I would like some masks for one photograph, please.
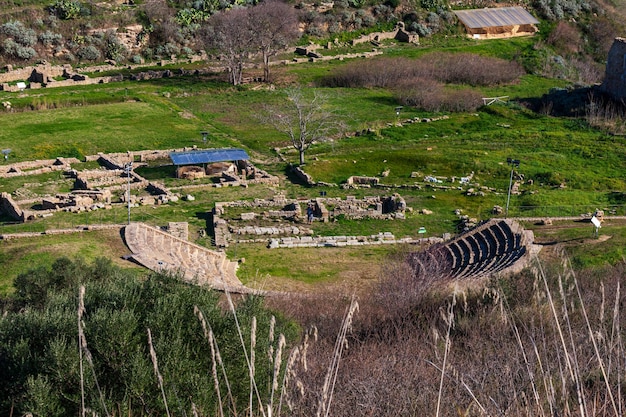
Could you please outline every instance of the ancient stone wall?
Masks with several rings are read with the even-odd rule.
[[[605,79],[602,85],[602,90],[618,101],[626,99],[626,38],[621,38],[617,37],[614,41],[612,46],[609,51],[606,68]]]
[[[370,42],[379,42],[385,40],[394,39],[403,42],[415,43],[419,43],[419,35],[412,33],[406,31],[403,22],[399,22],[397,27],[394,31],[384,32],[376,32],[360,36],[360,37],[351,41],[353,45]]]
[[[0,166],[0,178],[6,177],[30,175],[36,175],[41,173],[50,172],[54,170],[63,170],[70,169],[70,164],[75,164],[81,162],[75,158],[58,158],[53,160],[43,160],[27,161],[6,165]]]
[[[3,213],[12,218],[19,221],[24,221],[24,214],[20,207],[15,202],[12,198],[11,194],[4,192],[0,194],[0,212]]]

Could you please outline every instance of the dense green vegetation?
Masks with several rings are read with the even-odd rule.
[[[62,416],[79,414],[83,394],[86,407],[103,414],[164,415],[168,406],[161,394],[159,380],[152,369],[157,368],[162,378],[162,391],[174,415],[181,415],[194,408],[202,415],[212,415],[220,406],[213,379],[211,346],[194,309],[200,310],[219,348],[225,371],[219,370],[221,397],[225,409],[242,410],[248,408],[249,379],[238,332],[238,325],[248,345],[252,336],[258,342],[259,356],[255,375],[259,396],[254,398],[254,408],[269,404],[274,365],[266,358],[284,347],[279,345],[279,334],[292,341],[297,333],[296,325],[261,307],[260,298],[247,298],[238,303],[236,312],[222,311],[217,294],[209,290],[180,283],[176,277],[153,275],[141,281],[101,257],[90,264],[61,257],[49,267],[43,265],[17,277],[15,295],[3,299],[5,314],[0,322],[0,354],[4,374],[0,386],[0,409],[3,414],[32,412],[34,416]],[[80,285],[85,287],[84,309],[77,323]],[[82,349],[78,352],[78,325],[84,333]],[[251,335],[253,319],[257,325]],[[152,340],[147,340],[150,329]]]

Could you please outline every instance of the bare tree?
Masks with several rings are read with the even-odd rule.
[[[207,50],[219,56],[224,63],[229,73],[229,80],[233,85],[237,85],[241,83],[244,64],[254,49],[254,33],[250,30],[251,26],[249,22],[250,14],[248,9],[239,8],[218,12],[210,18],[202,33],[202,39]]]
[[[300,88],[287,90],[287,103],[282,106],[267,107],[265,121],[289,138],[293,146],[299,153],[300,164],[304,164],[305,153],[313,143],[325,140],[330,134],[339,133],[343,130],[343,124],[332,111],[328,110],[325,97],[315,90],[312,96],[306,96]]]
[[[250,29],[255,35],[256,48],[262,55],[265,82],[270,82],[270,59],[298,38],[299,34],[297,26],[298,21],[295,9],[290,5],[280,0],[266,0],[256,6],[249,9],[250,15],[249,21],[251,25]]]

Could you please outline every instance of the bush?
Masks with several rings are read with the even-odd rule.
[[[57,0],[54,5],[51,6],[51,11],[59,18],[63,20],[69,20],[77,18],[81,13],[81,5],[78,1],[74,0]]]
[[[321,83],[326,86],[337,87],[395,87],[403,80],[414,78],[430,79],[442,83],[465,84],[475,86],[488,86],[509,83],[518,79],[525,72],[519,63],[472,54],[431,53],[419,59],[395,58],[382,58],[370,60],[367,66],[358,61],[347,64],[322,79]]]
[[[0,27],[0,33],[12,39],[16,43],[22,46],[31,47],[35,45],[37,38],[34,30],[25,27],[21,22],[17,21],[12,21],[2,24]]]
[[[101,55],[100,51],[93,45],[81,46],[76,53],[76,56],[81,60],[94,61],[100,59]]]
[[[29,46],[24,46],[19,44],[15,42],[11,39],[5,39],[2,45],[3,52],[7,55],[24,60],[28,60],[35,57],[37,54],[33,48]]]
[[[76,345],[77,296],[81,284],[85,288],[83,324],[85,344],[82,353],[89,351],[89,362],[92,370],[85,379],[84,391],[89,405],[109,404],[115,415],[150,415],[166,415],[148,351],[147,328],[151,330],[151,340],[165,384],[165,393],[176,404],[177,416],[187,410],[198,409],[197,415],[208,416],[219,407],[213,388],[211,348],[195,311],[199,310],[219,345],[225,371],[231,381],[228,390],[233,396],[233,407],[245,410],[248,400],[249,380],[233,314],[221,311],[218,294],[205,288],[185,284],[173,276],[154,274],[147,279],[139,279],[113,265],[110,260],[98,259],[91,265],[62,258],[54,262],[53,268],[40,267],[21,275],[16,281],[16,292],[11,298],[0,300],[11,309],[3,309],[3,318],[0,322],[0,351],[2,355],[3,376],[0,380],[0,414],[7,415],[66,416],[80,414],[81,383],[78,372],[80,358]],[[283,335],[288,344],[295,338],[297,329],[293,324],[263,308],[260,296],[237,300],[236,313],[245,340],[251,340],[251,321],[257,321],[254,334],[258,341],[256,379],[261,397],[268,399],[273,370],[265,358],[278,350],[279,335]],[[93,375],[98,379],[100,397],[97,393]]]
[[[582,13],[591,11],[591,7],[587,0],[537,0],[535,3],[535,8],[546,18],[550,20],[560,20],[573,17],[577,17]]]
[[[50,31],[42,32],[39,36],[39,41],[45,46],[59,45],[62,44],[62,35],[57,33],[54,33]]]
[[[111,59],[117,61],[125,59],[126,49],[123,44],[120,43],[113,30],[106,31],[104,38],[104,51],[106,59]]]
[[[465,112],[474,111],[482,105],[482,93],[466,88],[458,90],[452,90],[448,89],[442,84],[434,82],[430,79],[418,78],[414,78],[409,80],[404,81],[396,87],[396,97],[400,103],[407,106],[411,106],[431,112]]]
[[[419,36],[423,37],[430,36],[432,33],[431,29],[427,26],[423,24],[415,22],[412,22],[409,29],[419,34]]]

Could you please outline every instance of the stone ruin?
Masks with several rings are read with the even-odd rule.
[[[57,158],[53,160],[40,160],[19,162],[7,165],[0,165],[0,178],[6,178],[19,176],[36,175],[56,171],[64,171],[70,169],[72,164],[81,163],[77,158]]]
[[[277,186],[279,182],[278,178],[258,168],[246,160],[241,160],[234,162],[221,162],[208,164],[204,167],[195,165],[179,166],[177,169],[177,178],[192,179],[198,179],[206,177],[214,177],[218,182],[213,186],[234,186],[238,185],[242,186],[246,186],[250,184],[258,184],[262,183]],[[211,186],[209,184],[204,186]]]
[[[11,194],[4,192],[0,193],[0,212],[3,213],[14,220],[21,221],[23,222],[25,219],[24,212],[19,206],[12,198]]]
[[[609,51],[607,60],[605,78],[603,84],[602,82],[601,90],[609,95],[616,100],[626,100],[626,38],[617,37],[614,41]]]
[[[426,282],[442,282],[466,279],[475,279],[495,274],[517,273],[527,266],[532,256],[538,252],[541,247],[534,244],[534,236],[532,231],[524,230],[520,224],[510,219],[491,219],[466,232],[461,234],[455,238],[430,247],[426,250],[409,254],[407,262],[412,269],[416,279]]]
[[[307,220],[303,214],[303,205],[310,206],[313,211],[313,220],[317,222],[328,222],[340,215],[350,219],[363,219],[367,218],[386,219],[405,219],[404,214],[407,209],[406,203],[402,197],[398,194],[388,197],[365,197],[361,200],[349,195],[345,200],[338,198],[318,198],[307,200],[288,199],[279,194],[271,199],[256,199],[252,201],[243,201],[221,202],[216,203],[213,212],[213,226],[215,238],[215,242],[218,247],[228,247],[231,240],[236,240],[240,242],[266,242],[267,238],[251,239],[246,239],[241,236],[262,236],[275,235],[288,236],[311,235],[314,231],[305,225]],[[241,213],[237,219],[224,219],[228,208],[240,208],[255,210]]]
[[[130,195],[130,205],[158,205],[179,200],[179,196],[163,184],[145,179],[135,172],[135,168],[145,165],[147,161],[169,158],[170,152],[179,150],[149,150],[145,151],[91,155],[85,158],[86,162],[97,161],[103,166],[99,169],[77,170],[72,168],[72,164],[80,164],[80,160],[73,158],[59,158],[52,160],[29,161],[0,166],[0,178],[41,174],[54,171],[62,171],[65,176],[74,179],[74,189],[71,193],[50,195],[33,199],[23,199],[16,201],[10,194],[4,193],[0,198],[0,212],[17,221],[25,221],[48,216],[57,211],[79,212],[110,208],[113,203],[113,193],[117,192],[120,197],[119,203],[129,204],[126,191],[128,186],[133,189],[145,189],[150,195]],[[177,187],[178,190],[228,186],[247,186],[251,184],[264,183],[277,186],[279,179],[257,168],[248,161],[242,161],[238,164],[215,164],[209,171],[219,173],[219,183],[184,185]],[[129,173],[124,168],[130,162],[134,162]],[[19,206],[31,205],[33,210],[24,210]]]
[[[364,35],[351,41],[353,45],[370,42],[376,44],[384,40],[393,39],[404,42],[419,44],[419,35],[413,32],[406,31],[404,22],[398,22],[396,26],[395,30],[387,32],[376,32]]]
[[[86,191],[78,190],[68,194],[59,194],[54,197],[46,197],[42,199],[41,208],[44,210],[62,210],[76,212],[88,207],[92,209],[104,208],[111,205],[111,194],[110,190],[96,191]]]
[[[184,281],[194,284],[208,286],[217,290],[239,293],[251,293],[256,292],[244,286],[236,275],[238,263],[228,260],[225,253],[212,250],[192,243],[184,238],[186,225],[179,223],[170,223],[166,229],[170,232],[141,223],[131,223],[124,228],[124,240],[131,252],[126,258],[157,272],[165,271],[180,275]]]

